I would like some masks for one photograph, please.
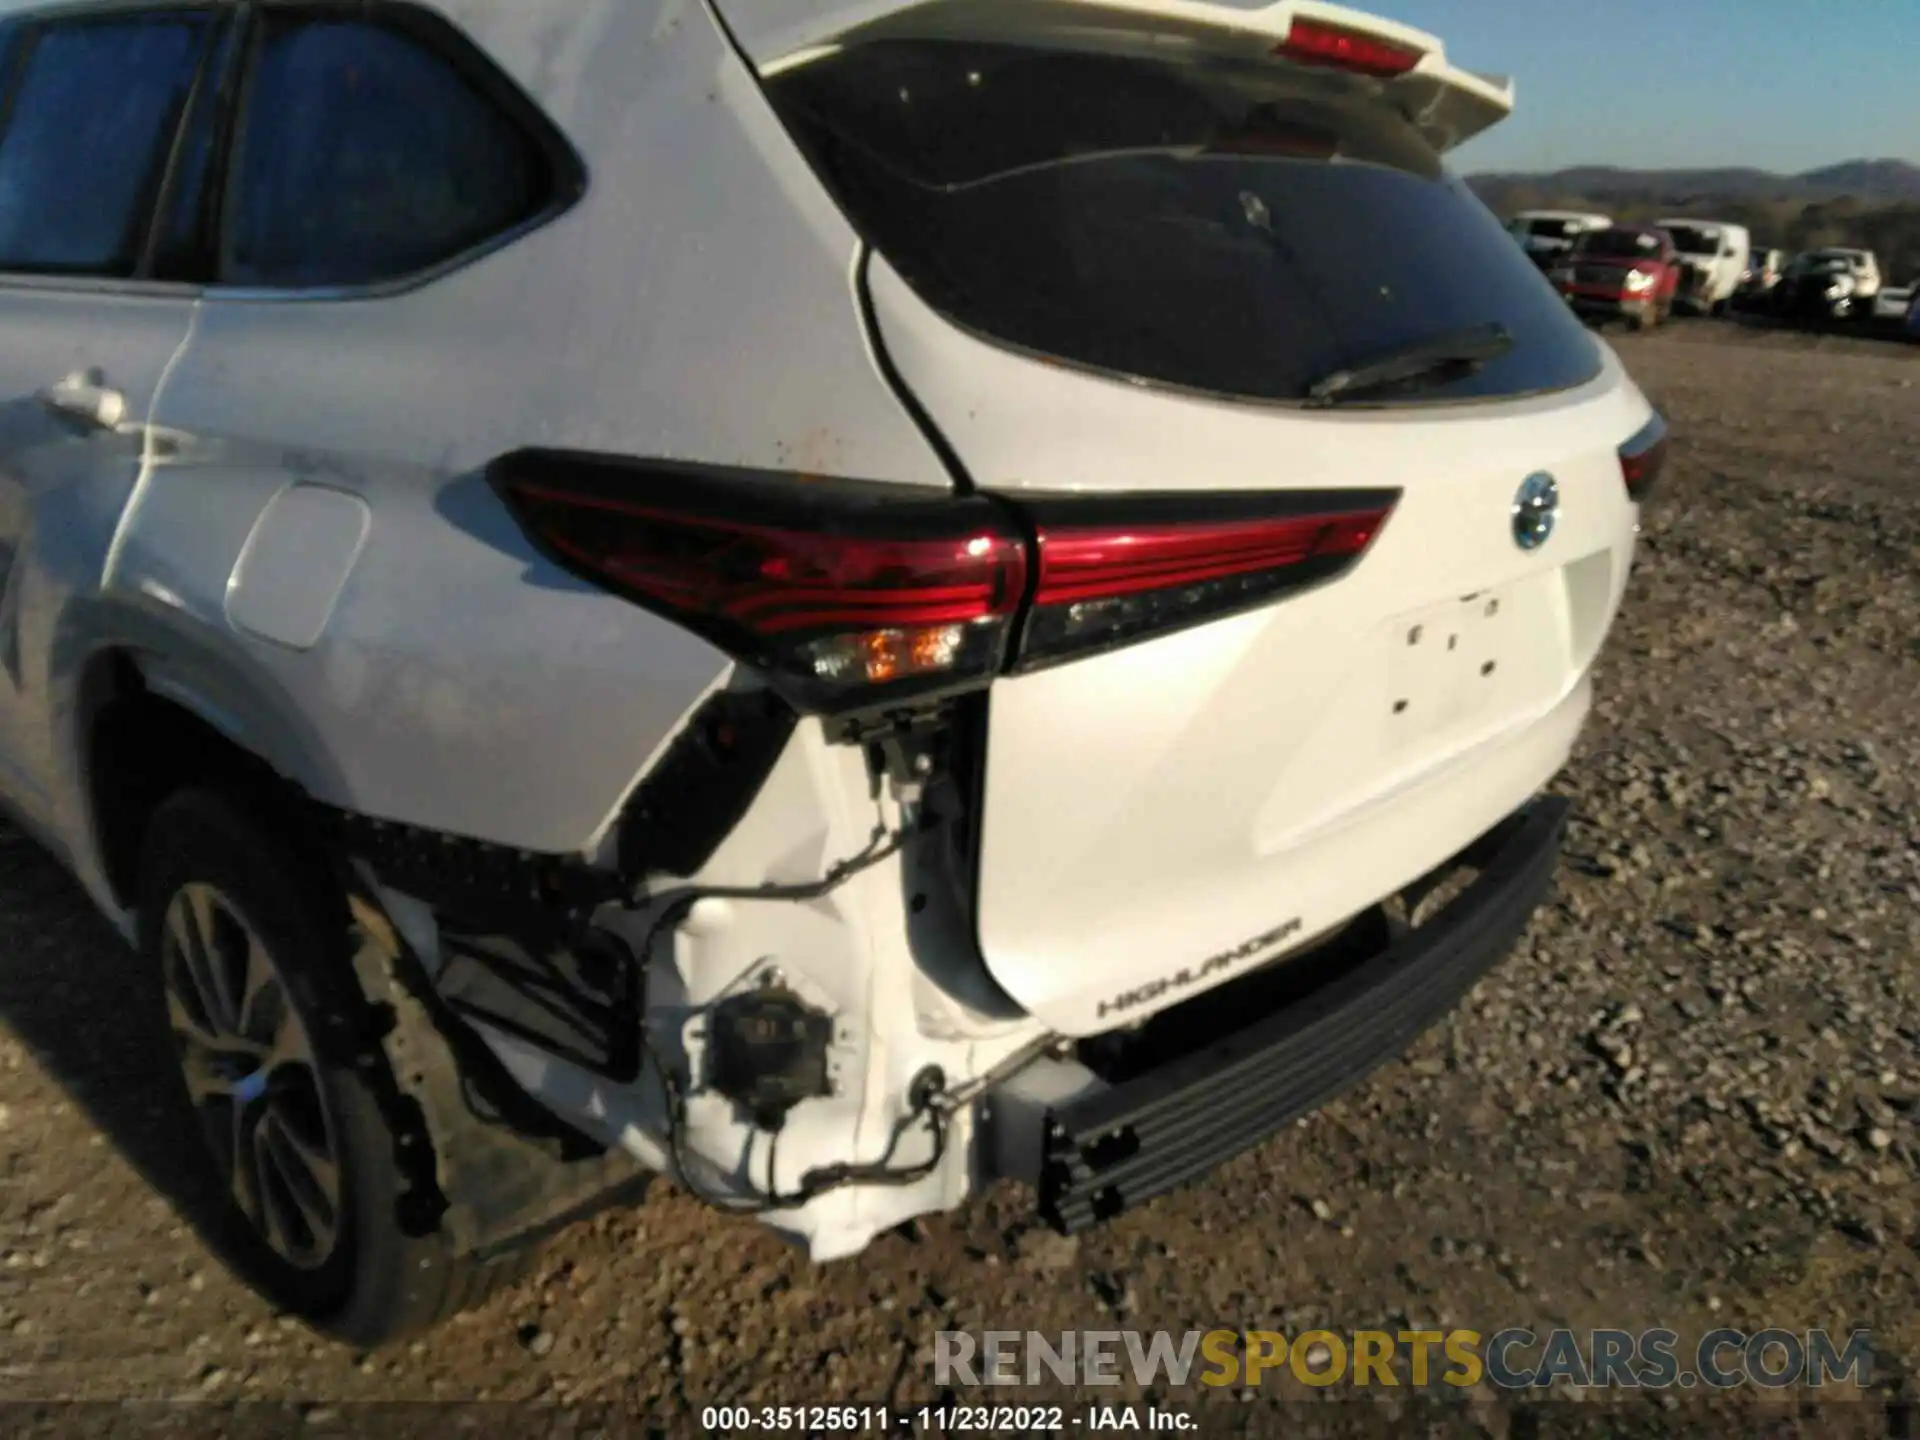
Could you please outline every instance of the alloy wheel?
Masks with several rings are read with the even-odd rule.
[[[310,1036],[272,952],[230,899],[214,886],[196,881],[176,890],[164,915],[159,945],[167,1014],[189,1097],[235,1204],[262,1240],[283,1260],[306,1272],[322,1268],[338,1249],[344,1216],[339,1140]]]

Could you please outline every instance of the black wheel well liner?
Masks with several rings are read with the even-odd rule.
[[[237,786],[281,817],[290,817],[301,793],[268,763],[188,707],[151,690],[136,654],[118,649],[95,656],[80,686],[79,739],[85,799],[104,875],[116,904],[130,908],[137,896],[139,859],[147,827],[158,806],[177,789],[194,784]]]

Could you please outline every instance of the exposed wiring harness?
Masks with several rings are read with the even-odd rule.
[[[664,1096],[668,1147],[677,1178],[694,1197],[713,1208],[736,1214],[758,1214],[798,1208],[829,1192],[851,1184],[910,1185],[935,1172],[944,1158],[948,1142],[948,1122],[956,1103],[945,1092],[945,1077],[935,1066],[920,1072],[909,1089],[910,1110],[893,1129],[883,1155],[875,1162],[835,1164],[807,1171],[794,1191],[780,1192],[776,1172],[779,1126],[769,1130],[764,1189],[746,1197],[709,1193],[695,1178],[686,1145],[686,1084],[659,1052],[643,1018],[640,1027],[640,1047],[659,1078]],[[646,964],[662,933],[678,925],[701,900],[804,901],[822,898],[855,875],[897,854],[911,837],[911,826],[892,831],[878,825],[868,846],[858,854],[833,865],[819,881],[751,887],[695,887],[682,892],[665,905],[645,934],[637,953]],[[922,1120],[932,1141],[931,1154],[922,1161],[896,1167],[892,1161],[903,1139]]]
[[[916,1079],[909,1111],[894,1128],[880,1160],[862,1163],[844,1162],[808,1170],[794,1191],[780,1192],[777,1181],[778,1126],[769,1132],[764,1186],[760,1194],[743,1197],[716,1194],[705,1189],[695,1178],[685,1147],[685,1092],[672,1072],[654,1059],[667,1097],[669,1147],[677,1179],[695,1198],[715,1209],[733,1214],[754,1215],[799,1208],[828,1193],[854,1183],[905,1187],[935,1172],[945,1157],[950,1113],[938,1091],[943,1078],[937,1069],[929,1069]],[[896,1167],[892,1162],[902,1140],[923,1119],[933,1144],[929,1156],[920,1162]]]

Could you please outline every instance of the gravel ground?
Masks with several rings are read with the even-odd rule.
[[[710,1402],[929,1398],[930,1335],[938,1329],[1546,1327],[1872,1329],[1891,1408],[1845,1407],[1856,1434],[1910,1434],[1908,1369],[1920,1365],[1920,830],[1914,698],[1920,693],[1920,349],[1757,333],[1702,323],[1616,343],[1676,427],[1676,447],[1628,605],[1601,670],[1599,712],[1562,788],[1578,805],[1558,900],[1456,1016],[1358,1091],[1190,1190],[1073,1243],[1030,1229],[1027,1197],[1010,1190],[881,1241],[861,1260],[814,1270],[751,1225],[719,1219],[662,1186],[639,1209],[601,1216],[556,1239],[532,1280],[419,1342],[369,1357],[340,1350],[269,1312],[211,1259],[182,1215],[196,1213],[186,1131],[157,1094],[118,944],[54,864],[10,832],[0,841],[0,1399],[178,1399],[298,1403],[309,1425],[365,1426],[365,1400],[602,1401],[684,1431]],[[1217,1429],[1247,1428],[1264,1404],[1216,1408]],[[1471,1412],[1492,1433],[1522,1433],[1486,1401]],[[1613,1418],[1659,1424],[1664,1413],[1644,1399]]]

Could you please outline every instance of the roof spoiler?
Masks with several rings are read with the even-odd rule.
[[[1437,151],[1447,151],[1510,115],[1516,98],[1513,81],[1452,66],[1437,37],[1345,6],[1305,0],[1112,0],[716,0],[737,40],[763,77],[791,69],[853,44],[882,39],[1002,40],[1053,48],[1168,53],[1171,46],[1240,59],[1270,58],[1352,69],[1376,78]]]

